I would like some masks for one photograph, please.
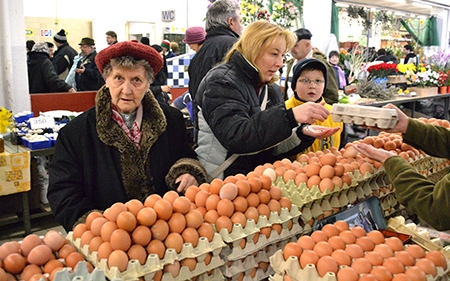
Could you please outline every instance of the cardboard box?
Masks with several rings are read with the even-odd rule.
[[[408,89],[410,90],[408,91],[412,92],[416,92],[417,94],[417,96],[430,96],[437,95],[438,93],[438,87],[423,87],[425,88],[417,87],[412,87]]]

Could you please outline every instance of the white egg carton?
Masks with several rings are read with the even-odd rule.
[[[105,281],[107,280],[104,273],[103,269],[96,268],[90,273],[89,273],[85,262],[79,262],[74,272],[71,272],[71,268],[66,267],[59,271],[55,274],[54,281],[74,281],[78,280],[91,281]],[[113,279],[110,281],[120,281],[123,279]],[[42,277],[40,280],[41,281],[45,280]]]
[[[333,104],[331,111],[333,121],[338,122],[350,123],[359,125],[363,125],[385,129],[394,127],[398,121],[398,115],[395,109],[383,108],[375,107],[371,106],[367,106],[348,104]]]
[[[73,232],[69,232],[66,239],[82,253],[94,266],[104,270],[105,274],[109,279],[115,278],[128,279],[147,275],[162,269],[165,265],[174,263],[174,261],[180,261],[186,258],[197,258],[197,260],[202,261],[208,252],[214,257],[218,257],[225,244],[219,234],[215,233],[212,241],[210,242],[204,237],[199,238],[197,247],[194,248],[191,243],[184,243],[181,251],[178,255],[175,250],[170,248],[166,250],[164,257],[161,261],[156,254],[148,255],[145,264],[141,265],[138,260],[130,260],[126,270],[122,272],[116,267],[109,268],[107,259],[98,260],[98,252],[89,253],[89,245],[81,246],[81,239],[79,238],[74,241],[73,238]]]
[[[240,241],[241,239],[249,236],[255,233],[259,232],[260,228],[272,226],[274,224],[282,224],[292,219],[294,219],[300,216],[300,213],[296,205],[292,204],[290,212],[287,208],[281,208],[280,215],[276,212],[271,212],[269,217],[267,220],[266,216],[259,216],[258,223],[255,224],[253,219],[247,220],[245,227],[240,224],[234,224],[230,234],[226,229],[221,229],[219,232],[224,242],[228,243],[232,243],[236,241]]]
[[[191,280],[195,277],[197,277],[207,273],[208,272],[217,269],[225,263],[219,256],[213,256],[209,264],[207,266],[204,261],[205,260],[199,261],[198,259],[197,265],[192,272],[187,266],[181,266],[179,273],[176,277],[173,277],[172,274],[167,272],[162,275],[162,281],[176,281]],[[150,277],[149,275],[143,278],[147,280],[153,280],[148,278]],[[223,278],[222,274],[215,276],[219,276]],[[154,273],[151,276],[153,278]],[[220,280],[219,278],[214,280]]]
[[[220,254],[225,259],[229,261],[237,260],[259,251],[267,246],[274,245],[279,242],[281,243],[284,241],[291,239],[296,239],[297,235],[301,234],[303,231],[302,227],[298,224],[298,220],[295,218],[291,229],[289,230],[287,227],[287,222],[282,225],[282,230],[279,235],[276,230],[272,230],[268,239],[265,235],[257,233],[251,236],[246,237],[246,244],[243,250],[240,246],[240,240],[234,241],[233,243],[229,243],[226,247],[223,248]],[[253,242],[254,235],[258,235],[258,239],[256,243]]]
[[[193,277],[196,277],[196,281],[221,281],[225,280],[224,276],[221,273],[220,269],[218,268],[213,268],[210,273],[204,273],[200,275],[196,276],[184,276],[180,268],[180,273],[174,278],[171,273],[165,272],[162,277],[160,281],[177,281],[188,280],[192,280]],[[145,276],[144,279],[145,281],[149,281],[153,280],[153,275],[149,276]]]
[[[284,261],[283,252],[284,251],[280,250],[270,257],[270,264],[277,275],[281,276],[288,275],[292,280],[297,281],[337,281],[336,274],[332,272],[328,272],[322,277],[318,274],[315,264],[307,264],[303,270],[301,267],[298,258],[294,256],[289,257],[286,261],[285,259]],[[431,275],[427,275],[427,281],[440,280],[447,280],[445,277],[450,269],[450,260],[447,260],[447,269],[445,270],[441,267],[436,267],[437,273],[435,277]],[[270,280],[278,281],[278,277]]]
[[[236,281],[240,280],[245,281],[254,281],[265,280],[271,275],[269,274],[273,274],[273,270],[270,269],[270,265],[265,273],[261,268],[256,268],[256,272],[253,278],[251,275],[251,271],[252,273],[253,269],[248,272],[243,273],[239,273],[231,277],[228,277],[227,280],[230,281]],[[243,278],[242,276],[243,274]]]

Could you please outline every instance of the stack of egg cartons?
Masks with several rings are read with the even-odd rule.
[[[141,278],[148,280],[214,280],[224,280],[218,268],[224,263],[219,254],[225,245],[219,234],[215,233],[211,225],[203,222],[203,216],[199,211],[191,210],[191,203],[189,199],[183,196],[179,196],[175,191],[170,191],[162,197],[155,194],[149,196],[144,204],[137,200],[131,200],[125,203],[116,203],[102,213],[98,212],[93,212],[88,215],[85,224],[79,224],[68,234],[67,238],[94,266],[103,270],[108,279],[137,280]]]
[[[221,256],[226,263],[221,267],[222,273],[228,280],[261,280],[266,278],[273,272],[269,266],[269,258],[276,250],[301,233],[302,229],[298,223],[299,210],[289,199],[282,196],[281,189],[273,185],[269,177],[252,172],[245,176],[241,174],[227,177],[225,180],[215,179],[209,184],[204,184],[199,187],[189,187],[185,196],[193,198],[198,210],[205,213],[205,221],[214,225],[216,232],[219,233],[226,245],[221,252]]]

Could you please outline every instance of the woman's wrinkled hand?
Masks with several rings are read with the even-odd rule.
[[[184,193],[184,192],[189,186],[194,185],[198,186],[198,183],[195,177],[189,174],[182,174],[182,175],[178,177],[175,181],[176,184],[180,183],[179,184],[176,191],[179,193]]]
[[[330,113],[324,106],[325,102],[317,103],[311,102],[307,102],[303,104],[292,109],[293,111],[294,116],[297,123],[304,123],[311,124],[315,122],[316,121],[321,121],[321,122],[327,119]]]
[[[379,162],[383,164],[389,157],[396,156],[396,154],[392,152],[383,149],[379,149],[367,144],[363,143],[357,143],[352,146],[359,152],[363,154],[369,158],[375,161]]]
[[[303,128],[303,134],[317,139],[323,139],[329,137],[333,135],[337,132],[339,131],[340,127],[333,127],[333,128],[315,125],[311,125],[311,126],[308,125]]]

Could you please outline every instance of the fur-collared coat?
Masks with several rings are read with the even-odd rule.
[[[110,93],[106,87],[102,87],[97,94],[95,106],[68,123],[65,127],[60,130],[53,159],[49,169],[49,187],[47,196],[52,210],[58,222],[62,224],[66,230],[71,230],[76,222],[83,219],[86,214],[95,209],[104,210],[117,202],[125,202],[131,199],[144,200],[149,194],[156,193],[162,195],[169,190],[179,175],[189,173],[195,177],[200,184],[205,181],[205,173],[203,168],[196,158],[195,152],[189,147],[183,118],[181,112],[177,109],[157,102],[151,93],[147,93],[142,101],[143,109],[143,118],[141,128],[142,135],[140,151],[112,118]]]

